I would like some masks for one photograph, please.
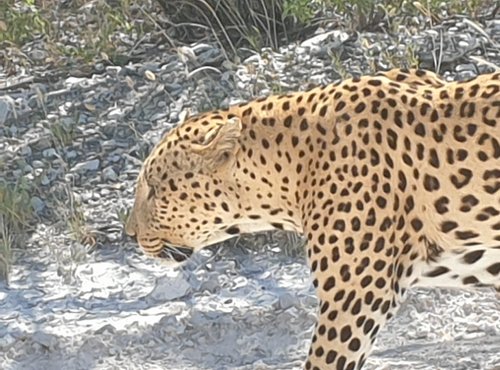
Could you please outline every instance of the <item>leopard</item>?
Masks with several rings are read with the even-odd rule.
[[[433,72],[417,69],[395,69],[347,79],[308,90],[270,96],[189,117],[164,135],[145,160],[137,179],[134,204],[125,228],[126,233],[135,239],[145,254],[174,263],[183,263],[200,249],[243,234],[274,230],[283,230],[302,234],[306,242],[304,251],[318,303],[316,320],[308,353],[303,366],[307,370],[355,370],[364,366],[379,332],[397,312],[411,288],[420,286],[461,288],[500,287],[500,72],[486,73],[466,81],[448,81]]]

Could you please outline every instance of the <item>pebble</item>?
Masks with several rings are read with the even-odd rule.
[[[42,175],[40,178],[40,183],[44,186],[46,186],[50,184],[50,181],[48,177],[46,176],[48,175]]]
[[[0,349],[6,350],[18,340],[8,333],[7,333],[0,336]]]
[[[88,171],[95,171],[99,169],[100,164],[100,160],[98,159],[94,159],[88,161],[82,162],[75,165],[72,169],[72,171],[79,173],[84,173]]]
[[[219,290],[220,286],[217,276],[215,276],[219,274],[212,274],[209,278],[201,283],[199,287],[199,291],[208,291],[208,292],[213,294],[217,292]]]
[[[53,148],[49,148],[42,151],[42,156],[46,158],[52,158],[57,157],[57,153],[55,149]]]
[[[25,157],[30,157],[32,154],[32,150],[30,146],[28,145],[23,145],[20,150],[20,154]]]
[[[35,342],[39,344],[49,350],[53,350],[57,344],[58,340],[56,336],[41,331],[37,331],[32,334],[32,335],[31,339]]]
[[[165,277],[157,279],[155,286],[152,292],[148,295],[147,299],[151,299],[158,302],[170,301],[172,300],[181,298],[190,293],[191,287],[187,280],[182,274],[179,274],[174,277]]]
[[[156,121],[161,120],[167,117],[168,115],[168,113],[166,112],[158,112],[150,117],[151,121]]]
[[[32,164],[33,168],[38,169],[43,168],[45,166],[43,162],[39,160],[33,160]]]
[[[98,63],[95,64],[95,68],[97,72],[101,72],[104,71],[105,67],[103,63],[98,62]]]
[[[111,191],[108,189],[102,189],[99,194],[99,198],[104,197],[106,197],[111,194]]]
[[[108,119],[113,120],[117,120],[123,117],[123,110],[120,108],[114,108],[116,109],[112,109],[107,115]]]
[[[279,296],[278,305],[279,309],[285,310],[291,307],[295,306],[296,302],[297,302],[297,298],[288,293],[285,293]]]
[[[74,159],[78,157],[78,152],[74,150],[70,150],[66,151],[65,155],[66,159]]]
[[[45,202],[40,199],[39,197],[35,196],[31,198],[30,203],[32,207],[36,213],[40,213],[44,210],[45,206]]]
[[[462,40],[461,39],[458,43],[458,46],[463,49],[465,49],[469,48],[470,45],[468,41]]]
[[[53,144],[53,143],[49,136],[39,136],[41,137],[37,137],[34,141],[30,143],[33,151],[43,151],[44,149],[51,148]]]
[[[113,168],[114,167],[106,167],[103,171],[102,173],[104,180],[109,181],[116,181],[118,178],[118,176]]]
[[[349,34],[343,31],[337,30],[321,33],[308,39],[304,41],[300,44],[301,47],[307,50],[308,54],[319,57],[328,56],[330,52],[339,48],[344,42],[348,40]]]

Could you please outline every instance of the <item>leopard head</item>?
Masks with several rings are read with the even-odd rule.
[[[240,118],[227,114],[213,114],[212,116],[189,119],[168,133],[157,145],[145,161],[137,180],[135,202],[125,228],[127,234],[136,238],[141,248],[149,255],[179,262],[186,260],[197,249],[228,239],[237,233],[239,187],[234,176],[236,157],[240,148],[239,139],[242,129]]]

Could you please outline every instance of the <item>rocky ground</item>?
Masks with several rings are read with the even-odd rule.
[[[327,29],[307,40],[289,44],[277,51],[263,50],[235,63],[216,44],[202,43],[175,48],[164,45],[142,43],[143,57],[120,67],[97,62],[89,70],[57,75],[41,67],[16,67],[14,74],[0,68],[0,180],[11,183],[17,180],[38,220],[21,247],[14,250],[9,282],[0,285],[0,369],[298,369],[305,355],[311,333],[316,303],[304,259],[293,237],[279,234],[233,241],[204,251],[182,268],[175,269],[143,257],[122,233],[123,223],[133,198],[134,182],[143,159],[164,131],[181,120],[186,111],[194,113],[247,100],[257,96],[305,88],[342,78],[420,61],[422,67],[437,70],[447,79],[467,79],[500,65],[500,19],[483,19],[478,22],[455,16],[433,26],[417,17],[411,25],[399,26],[389,32],[358,32]],[[500,369],[500,299],[490,290],[471,292],[436,290],[416,290],[391,324],[381,334],[366,369],[480,369]],[[21,51],[31,59],[43,51],[33,42]]]

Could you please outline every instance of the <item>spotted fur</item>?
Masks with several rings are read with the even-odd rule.
[[[149,255],[183,261],[195,250],[238,234],[273,229],[292,230],[306,235],[308,260],[319,300],[317,321],[305,369],[353,370],[362,368],[378,332],[395,313],[409,287],[414,285],[477,286],[500,286],[500,73],[488,74],[466,82],[446,82],[431,72],[394,70],[376,75],[351,79],[308,91],[263,98],[225,110],[210,112],[189,119],[167,134],[147,158],[138,179],[135,204],[126,229]]]

